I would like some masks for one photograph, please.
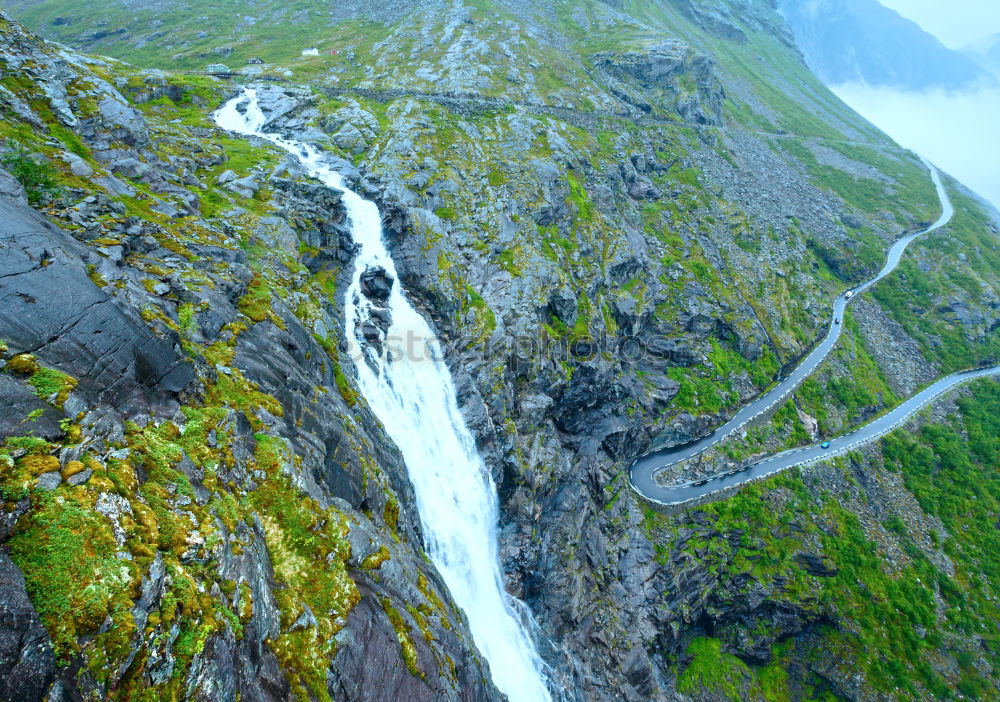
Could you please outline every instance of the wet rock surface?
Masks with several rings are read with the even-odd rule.
[[[52,93],[58,123],[76,135],[87,158],[69,164],[77,180],[51,200],[45,214],[28,204],[27,193],[8,171],[0,169],[0,469],[0,550],[0,581],[0,699],[98,699],[124,688],[205,701],[282,700],[304,693],[306,675],[335,699],[382,699],[392,689],[413,700],[498,700],[463,618],[423,551],[412,491],[400,454],[359,398],[338,342],[343,316],[341,295],[355,251],[339,194],[280,164],[280,155],[260,148],[255,155],[272,166],[247,173],[221,168],[227,158],[210,126],[182,130],[137,109],[76,54],[43,45],[3,16],[0,53],[13,69],[32,60],[45,68],[24,81]],[[190,89],[156,75],[123,80],[137,104],[190,100]],[[309,90],[278,94],[267,106],[276,118],[296,106]],[[393,283],[382,271],[368,280],[373,299],[384,303]],[[206,190],[226,216],[199,217]],[[76,95],[95,98],[85,117]],[[412,671],[404,660],[411,644],[418,654]],[[25,104],[24,118],[43,121]]]
[[[38,616],[27,595],[23,575],[6,553],[0,551],[0,699],[11,700],[29,700],[42,699],[55,676],[55,662],[48,634],[42,626]]]
[[[123,308],[94,285],[87,275],[85,261],[90,254],[68,235],[48,223],[24,203],[0,198],[0,216],[7,222],[0,236],[0,246],[5,252],[0,268],[0,324],[4,329],[4,336],[15,351],[37,354],[41,359],[91,383],[95,391],[121,393],[112,402],[130,395],[148,396],[147,403],[161,402],[163,397],[183,390],[195,378],[190,364],[181,357],[175,342],[155,337],[133,311]],[[61,299],[37,295],[41,290],[59,290]]]
[[[63,415],[38,397],[31,387],[8,375],[0,375],[0,440],[10,437],[28,435],[50,440],[56,439],[62,436],[64,432],[59,425]]]
[[[371,300],[383,305],[387,302],[390,295],[394,281],[385,270],[379,267],[367,269],[361,276],[360,280],[362,293]]]

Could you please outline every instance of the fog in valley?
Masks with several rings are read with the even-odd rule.
[[[779,7],[793,31],[807,63],[844,101],[903,145],[927,157],[1000,209],[1000,53],[1000,4],[995,0],[954,0],[948,4],[935,0],[779,0]]]
[[[922,154],[1000,208],[1000,88],[992,87],[951,93],[943,89],[933,89],[917,92],[855,84],[832,86],[838,96],[901,144]]]

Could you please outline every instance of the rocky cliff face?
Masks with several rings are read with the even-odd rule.
[[[337,193],[304,180],[262,145],[220,144],[214,129],[171,125],[171,109],[136,109],[116,86],[147,107],[166,95],[205,114],[226,93],[130,78],[131,69],[45,46],[3,17],[0,60],[4,61],[6,166],[16,173],[45,173],[54,183],[29,206],[24,189],[6,170],[0,170],[2,374],[3,561],[0,647],[5,699],[90,699],[152,694],[203,699],[281,699],[305,695],[339,699],[389,695],[409,699],[497,699],[463,620],[423,552],[409,485],[400,457],[344,376],[336,336],[341,315],[335,287],[352,251]],[[240,158],[259,169],[236,178],[229,167]]]
[[[288,57],[293,84],[260,86],[272,128],[315,143],[341,157],[343,172],[382,207],[387,238],[408,290],[446,340],[463,410],[500,487],[506,587],[529,604],[541,626],[543,654],[575,699],[877,699],[980,694],[995,688],[995,653],[982,629],[995,621],[988,545],[996,491],[951,492],[937,472],[962,484],[994,456],[986,443],[966,450],[955,436],[982,436],[988,389],[938,411],[933,427],[807,471],[770,480],[721,503],[667,516],[648,510],[627,488],[627,461],[652,445],[682,443],[703,434],[802,356],[825,326],[834,293],[879,269],[887,242],[937,215],[934,191],[920,163],[836,102],[802,66],[768,3],[729,2],[532,4],[454,4],[398,7],[353,39],[353,61],[329,64]],[[11,553],[55,645],[60,679],[93,691],[154,689],[206,696],[282,697],[292,690],[321,699],[489,698],[496,696],[442,585],[420,556],[418,522],[402,464],[352,386],[350,362],[339,350],[341,270],[353,255],[336,194],[309,183],[263,145],[245,145],[208,128],[204,115],[226,95],[222,86],[62,55],[67,71],[102,77],[102,97],[31,74],[7,83],[13,125],[36,118],[62,145],[30,143],[61,168],[62,197],[43,202],[58,230],[11,195],[10,210],[32,224],[11,238],[29,243],[14,276],[62,276],[57,284],[115,319],[113,340],[76,337],[92,327],[77,303],[3,322],[35,341],[8,339],[9,432]],[[951,183],[960,214],[858,307],[833,358],[785,407],[674,476],[692,480],[771,451],[848,429],[939,374],[989,358],[1000,349],[996,228],[978,206]],[[116,563],[92,562],[69,582],[50,584],[30,549],[89,528],[128,568],[110,581]],[[106,594],[68,632],[55,621],[96,578]],[[46,50],[12,26],[10,56]],[[70,377],[41,399],[35,391],[53,368]],[[59,120],[61,100],[79,119],[76,126]],[[119,365],[94,375],[108,348]],[[68,342],[87,353],[52,355]]]

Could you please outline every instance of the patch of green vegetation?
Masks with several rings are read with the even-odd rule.
[[[41,368],[29,378],[28,382],[32,385],[36,394],[39,398],[47,401],[51,398],[56,406],[61,407],[65,402],[69,394],[77,385],[77,381],[70,376],[54,369],[46,368]]]
[[[780,597],[806,610],[841,621],[839,626],[819,630],[820,638],[803,650],[776,651],[774,663],[762,668],[747,666],[725,652],[725,647],[741,643],[723,629],[716,640],[695,640],[688,652],[695,658],[679,679],[681,692],[709,691],[725,699],[784,699],[797,661],[836,650],[837,658],[850,662],[876,691],[911,698],[951,699],[957,690],[967,696],[990,695],[991,684],[973,664],[978,655],[995,662],[997,654],[992,643],[972,654],[971,643],[980,640],[1000,615],[1000,539],[994,524],[1000,507],[1000,477],[991,468],[1000,458],[1000,385],[987,379],[971,386],[972,396],[958,400],[961,413],[945,424],[927,424],[916,435],[900,430],[882,440],[886,467],[899,473],[925,513],[941,519],[946,535],[940,546],[956,566],[954,576],[936,566],[909,513],[889,514],[883,527],[862,524],[848,494],[832,494],[807,484],[796,470],[747,487],[731,498],[695,509],[691,518],[703,529],[684,546],[712,572],[749,575],[764,583],[780,584]],[[663,545],[673,543],[673,529],[690,517],[666,517],[649,509],[643,523],[664,563],[672,557]],[[831,569],[828,577],[816,577],[805,570],[796,555],[802,552],[820,554]],[[885,535],[898,542],[893,569],[886,568]],[[935,663],[942,655],[958,661],[952,676]],[[840,471],[853,471],[846,461],[835,459]],[[741,534],[735,542],[725,535]],[[883,535],[873,542],[873,530]]]
[[[677,685],[678,691],[686,695],[712,694],[736,702],[747,698],[745,690],[750,687],[754,677],[752,671],[738,658],[722,651],[722,643],[717,639],[702,637],[692,640],[686,652],[694,658],[679,676]]]
[[[29,204],[38,207],[46,204],[59,195],[61,190],[56,178],[56,171],[49,161],[41,159],[28,153],[22,145],[15,145],[13,149],[8,151],[0,158],[0,162],[18,181],[24,188]]]
[[[108,28],[107,36],[92,38],[87,48],[103,55],[112,55],[140,66],[165,70],[203,70],[222,42],[234,52],[223,61],[234,68],[242,67],[250,56],[261,56],[267,63],[291,64],[300,78],[316,77],[335,66],[346,73],[355,72],[345,56],[302,57],[301,48],[314,45],[326,49],[334,47],[358,52],[357,60],[367,63],[368,47],[382,38],[389,29],[380,23],[360,20],[343,21],[332,27],[326,22],[302,21],[301,17],[313,15],[317,8],[307,0],[291,0],[283,4],[264,22],[256,23],[253,32],[246,32],[241,20],[252,7],[243,3],[223,6],[200,0],[181,8],[147,8],[97,0],[96,5],[78,6],[44,2],[18,9],[18,18],[33,27],[45,27],[50,35],[69,44],[75,38],[65,34],[65,28],[80,26],[97,13]],[[158,40],[138,46],[133,42],[122,42],[118,29],[132,30],[143,26],[161,32]],[[199,76],[183,76],[184,83],[213,78]],[[282,77],[280,73],[270,71],[271,75]],[[214,30],[206,35],[204,27]]]
[[[746,373],[757,387],[763,389],[772,383],[780,366],[773,352],[768,348],[763,349],[756,361],[750,361],[745,358],[737,351],[713,338],[711,342],[712,350],[709,354],[709,359],[718,373],[724,377],[730,378],[739,373]]]
[[[262,322],[269,319],[282,329],[285,323],[272,311],[272,291],[264,277],[256,273],[247,287],[247,292],[240,298],[238,305],[241,312],[254,322]]]
[[[964,634],[977,635],[983,631],[983,622],[996,622],[1000,613],[1000,534],[995,526],[996,514],[1000,513],[1000,476],[991,468],[1000,464],[1000,385],[986,379],[971,386],[971,394],[958,400],[960,415],[947,424],[928,423],[916,433],[897,432],[885,438],[883,450],[887,467],[901,474],[908,490],[914,494],[925,512],[940,519],[947,534],[942,548],[957,566],[954,579],[939,574],[933,575],[945,602],[945,614],[950,625]]]
[[[498,168],[494,167],[488,174],[487,178],[490,185],[494,187],[498,187],[501,186],[507,182],[507,178]]]
[[[81,138],[77,133],[58,124],[49,124],[50,133],[57,139],[64,144],[69,151],[85,160],[89,160],[91,157],[90,149],[86,146]]]
[[[833,359],[840,362],[849,374],[841,376],[824,376],[815,374],[806,380],[796,392],[792,402],[817,419],[820,432],[825,435],[855,425],[881,411],[896,406],[901,400],[893,391],[880,367],[865,347],[858,323],[851,312],[847,311],[844,316],[842,336],[832,354]],[[840,426],[830,426],[829,419],[833,408],[842,419]]]
[[[519,260],[522,256],[520,247],[506,250],[498,255],[496,259],[499,266],[513,276],[520,278],[523,274]]]
[[[885,210],[890,200],[888,190],[883,182],[870,178],[855,176],[840,169],[820,163],[811,149],[806,145],[796,140],[788,139],[780,141],[781,148],[794,156],[809,172],[816,184],[833,192],[850,204],[865,212],[874,214]]]
[[[119,560],[114,554],[118,549],[106,520],[94,511],[84,494],[59,494],[40,492],[33,495],[33,509],[26,521],[21,524],[9,543],[11,557],[24,574],[29,595],[52,638],[57,658],[64,662],[77,651],[77,637],[97,630],[106,617],[116,609],[130,607],[129,588],[138,574],[128,561]]]
[[[680,410],[684,410],[697,414],[715,414],[721,411],[725,404],[723,393],[728,391],[722,388],[712,378],[704,377],[696,370],[676,367],[668,368],[668,377],[679,383],[679,390],[673,401],[673,406]]]
[[[59,469],[58,459],[48,454],[54,447],[45,440],[25,435],[24,437],[7,437],[0,446],[0,498],[6,501],[16,502],[28,496],[36,478],[40,473]],[[16,460],[14,456],[22,456]]]
[[[891,152],[856,143],[850,143],[838,140],[829,142],[828,146],[853,161],[870,166],[880,173],[891,176],[895,182],[892,186],[892,205],[902,212],[929,222],[937,216],[940,206],[935,187],[924,165],[911,155]]]
[[[816,258],[822,273],[832,273],[839,281],[855,282],[873,275],[883,266],[888,247],[882,239],[869,229],[865,228],[854,235],[855,250],[843,250],[824,244],[811,236],[806,238],[806,243]]]
[[[912,243],[895,274],[881,281],[873,290],[876,298],[891,315],[920,345],[923,355],[937,363],[944,373],[980,365],[988,360],[1000,358],[1000,327],[994,326],[977,334],[963,328],[963,323],[950,314],[950,299],[969,300],[969,308],[986,305],[986,286],[997,284],[1000,265],[996,235],[992,234],[987,218],[974,203],[962,194],[953,190],[949,193],[956,205],[956,214],[946,229],[921,238]],[[962,252],[976,252],[970,257]]]
[[[216,142],[224,148],[226,159],[224,163],[214,169],[211,173],[215,175],[226,170],[231,170],[240,175],[247,175],[255,168],[265,168],[275,165],[278,159],[274,151],[256,146],[244,139],[225,137],[219,137]]]
[[[390,559],[390,553],[387,547],[383,545],[379,550],[371,554],[364,559],[361,564],[361,568],[365,570],[378,570],[384,562]]]
[[[698,178],[699,174],[697,169],[693,168],[684,168],[676,164],[671,170],[670,174],[673,180],[677,183],[694,188],[699,188],[700,186]]]
[[[69,395],[77,386],[77,380],[66,374],[54,369],[42,367],[34,356],[30,354],[20,354],[9,359],[6,365],[6,369],[27,377],[27,381],[33,388],[35,393],[40,399],[51,402],[58,407],[62,407]]]
[[[178,324],[181,331],[188,335],[192,334],[197,329],[197,323],[195,317],[196,312],[193,304],[189,303],[183,303],[177,308]]]
[[[318,631],[293,631],[278,637],[271,645],[286,670],[290,671],[293,685],[298,691],[297,696],[308,698],[310,692],[319,699],[329,699],[325,685],[326,671],[335,650],[335,635],[342,627],[347,615],[360,599],[357,588],[347,573],[346,562],[350,555],[350,547],[346,537],[348,526],[343,515],[333,508],[322,509],[312,498],[304,497],[290,479],[286,468],[292,460],[285,442],[262,434],[257,434],[256,465],[267,474],[267,480],[248,497],[249,506],[261,517],[276,579],[284,586],[276,591],[283,632],[288,630],[304,611],[303,603],[315,614]]]
[[[595,213],[594,207],[589,196],[580,180],[570,172],[567,176],[567,181],[569,189],[569,195],[568,200],[573,206],[576,212],[576,217],[578,221],[589,222],[593,220]]]
[[[493,333],[496,329],[497,324],[495,315],[481,295],[474,289],[470,285],[466,285],[466,292],[468,303],[468,308],[474,312],[476,319],[475,327],[478,332],[478,342],[486,341]]]
[[[708,374],[704,369],[675,367],[669,368],[666,374],[680,385],[678,393],[672,403],[676,409],[699,414],[709,413],[717,414],[727,407],[733,406],[739,402],[740,396],[732,391],[733,381],[737,376],[746,375],[755,385],[762,390],[772,383],[779,366],[777,359],[770,349],[764,349],[756,361],[749,361],[736,351],[713,337],[710,341],[712,351],[707,355],[715,373]]]

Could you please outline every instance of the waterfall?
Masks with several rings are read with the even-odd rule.
[[[430,326],[405,298],[393,261],[382,240],[381,217],[377,206],[346,187],[343,177],[324,162],[324,156],[308,144],[262,131],[266,121],[254,89],[247,89],[214,114],[215,122],[222,128],[242,134],[262,137],[295,155],[311,175],[328,186],[342,191],[354,241],[360,246],[347,296],[345,334],[363,395],[402,453],[414,490],[428,554],[443,577],[455,602],[465,611],[477,647],[489,663],[495,685],[513,702],[550,701],[543,664],[528,630],[515,608],[522,605],[505,592],[499,566],[497,527],[498,507],[495,486],[459,411],[454,384]]]

